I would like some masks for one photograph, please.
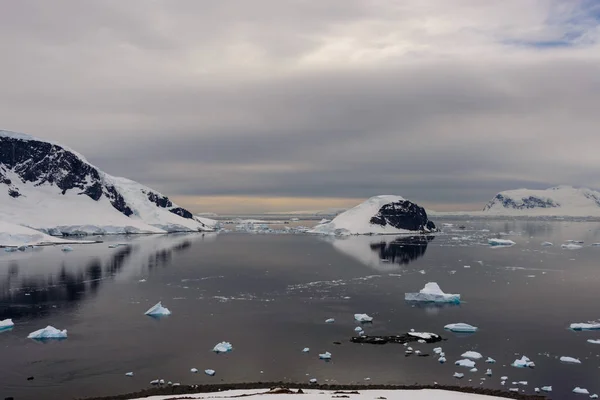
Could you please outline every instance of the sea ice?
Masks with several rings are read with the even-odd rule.
[[[133,377],[134,375],[134,373],[132,372],[128,372],[124,374],[126,375],[125,376],[129,377]]]
[[[467,359],[462,359],[464,360],[459,360],[455,362],[455,365],[464,367],[469,368],[474,368],[475,366],[475,362],[471,360]]]
[[[6,319],[0,321],[0,331],[12,329],[14,326],[12,319]]]
[[[316,378],[312,378],[308,381],[310,382],[308,383],[315,384],[317,383],[317,379]]]
[[[213,352],[218,353],[224,353],[231,352],[233,349],[231,343],[227,342],[221,342],[214,346],[213,351]]]
[[[437,360],[441,363],[442,363],[442,364],[446,362],[446,358],[445,357],[441,357]]]
[[[455,372],[453,376],[455,378],[456,378],[460,379],[464,377],[464,374],[463,373],[459,373]]]
[[[33,332],[28,335],[28,338],[33,339],[41,340],[48,339],[67,339],[67,330],[59,330],[51,326],[46,326],[48,327]]]
[[[159,302],[144,313],[146,314],[145,315],[157,317],[160,316],[166,316],[171,314],[170,310],[162,306],[161,302]]]
[[[588,339],[587,342],[593,344],[600,344],[600,339],[598,340],[592,339]]]
[[[593,394],[589,396],[591,400],[592,399],[597,399],[600,397],[596,394]]]
[[[158,385],[160,382],[160,380],[156,379],[154,380],[153,380],[149,383],[152,385]]]
[[[553,389],[552,386],[544,386],[540,388],[542,389],[541,390],[545,392],[552,392]]]
[[[209,369],[207,369],[204,371],[206,375],[210,376],[214,376],[216,374],[215,370]]]
[[[501,381],[505,381],[509,378],[507,376],[503,376],[499,379],[503,380]]]
[[[442,353],[443,349],[441,347],[437,347],[433,349],[433,351],[435,354],[439,354]]]
[[[332,356],[332,354],[328,352],[326,352],[322,354],[319,354],[319,358],[325,360],[330,360]]]
[[[477,360],[481,359],[483,357],[480,353],[473,351],[468,351],[461,355],[461,357],[466,358]]]
[[[354,329],[356,333],[357,332],[362,332],[363,330],[363,328],[359,326]]]
[[[485,362],[491,364],[492,364],[496,363],[496,360],[495,360],[490,357],[488,357]]]
[[[198,373],[198,369],[196,368],[192,368],[191,367],[190,372],[194,373]]]
[[[464,323],[452,323],[454,324],[449,324],[444,327],[444,329],[454,332],[463,333],[473,333],[477,331],[478,329],[477,327]]]
[[[577,331],[590,330],[600,330],[600,323],[598,322],[592,322],[590,323],[573,323],[570,325],[570,329]]]
[[[514,241],[506,239],[501,239],[491,238],[493,239],[488,239],[488,244],[491,246],[511,246],[516,244]]]
[[[561,245],[561,248],[569,250],[574,250],[581,249],[583,246],[571,243],[567,244],[565,244]]]
[[[437,283],[433,282],[430,282],[425,285],[425,287],[418,292],[420,293],[405,293],[405,301],[431,302],[448,303],[460,304],[460,294],[447,294],[442,291]]]
[[[310,351],[310,348],[307,347],[303,349],[302,352],[307,353]]]
[[[330,318],[326,320],[325,323],[334,323],[335,321],[335,319],[334,318]]]
[[[407,333],[409,334],[407,335],[419,338],[424,340],[437,339],[439,336],[433,333],[427,332],[416,332],[412,331]]]
[[[470,369],[470,372],[476,372],[479,370],[477,368],[474,368]]]
[[[528,367],[531,368],[535,367],[535,363],[531,361],[528,357],[524,356],[521,357],[523,358],[519,359],[518,359],[513,362],[512,366],[518,368],[524,368]]]
[[[541,243],[541,246],[550,247],[548,246],[553,246],[553,243],[549,242],[545,242]]]
[[[560,361],[564,363],[577,364],[581,364],[581,361],[572,357],[565,356],[561,356],[563,357],[560,357]]]
[[[491,369],[487,369],[486,374],[488,376],[492,376],[492,371]]]
[[[588,390],[584,388],[577,387],[575,388],[574,388],[572,392],[578,394],[584,394],[589,395],[589,391]]]
[[[358,322],[372,322],[374,318],[366,314],[354,314],[354,319]]]

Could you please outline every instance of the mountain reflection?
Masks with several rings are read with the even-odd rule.
[[[371,243],[370,246],[371,250],[378,253],[380,260],[387,260],[387,261],[395,264],[404,265],[408,264],[414,260],[423,256],[427,249],[428,243],[434,239],[434,236],[414,236],[410,237],[399,238],[390,242],[382,241],[378,243]]]

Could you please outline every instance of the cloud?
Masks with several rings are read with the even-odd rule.
[[[29,0],[7,3],[0,18],[0,50],[4,55],[0,77],[0,117],[3,127],[65,142],[107,172],[132,178],[171,195],[196,199],[199,195],[265,198],[361,198],[380,193],[394,193],[435,205],[484,202],[499,191],[520,186],[541,187],[562,183],[600,187],[600,178],[591,172],[600,167],[596,154],[598,117],[595,107],[600,98],[597,67],[600,56],[599,8],[591,1],[422,1],[408,2],[352,0],[317,3],[310,1],[199,2],[191,1],[58,1],[51,4]]]

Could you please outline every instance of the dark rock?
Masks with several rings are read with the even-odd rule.
[[[33,378],[35,377],[31,376],[26,379],[29,381],[31,381],[35,379]]]
[[[19,192],[13,189],[9,189],[8,193],[11,197],[16,198],[20,197],[22,195]]]
[[[169,211],[184,218],[189,219],[193,219],[193,217],[192,213],[180,207],[179,207],[169,210]]]
[[[420,340],[425,340],[426,343],[434,343],[439,342],[443,340],[441,336],[435,335],[428,339],[423,339],[406,333],[401,335],[379,336],[363,336],[353,337],[349,340],[353,343],[372,344],[381,344],[394,343],[403,344],[407,343],[416,342]]]
[[[488,210],[497,204],[501,204],[505,208],[516,209],[523,210],[521,209],[544,208],[553,208],[560,207],[561,205],[548,198],[540,198],[532,196],[521,198],[522,204],[517,204],[512,198],[506,197],[503,194],[499,193],[484,207],[484,211]]]
[[[334,341],[333,344],[336,345],[341,345],[342,343],[338,341]]]
[[[302,389],[298,389],[297,394],[304,394],[304,393]]]
[[[370,223],[382,226],[391,226],[395,228],[413,231],[418,231],[431,232],[436,231],[435,224],[428,219],[425,209],[409,201],[405,200],[386,204],[380,208],[377,214],[371,218]]]

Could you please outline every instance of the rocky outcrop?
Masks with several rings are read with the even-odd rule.
[[[412,231],[422,231],[431,232],[436,230],[435,224],[428,219],[425,209],[407,200],[403,200],[386,204],[382,206],[377,214],[371,218],[370,223],[375,225],[386,226],[388,225],[395,228]]]

